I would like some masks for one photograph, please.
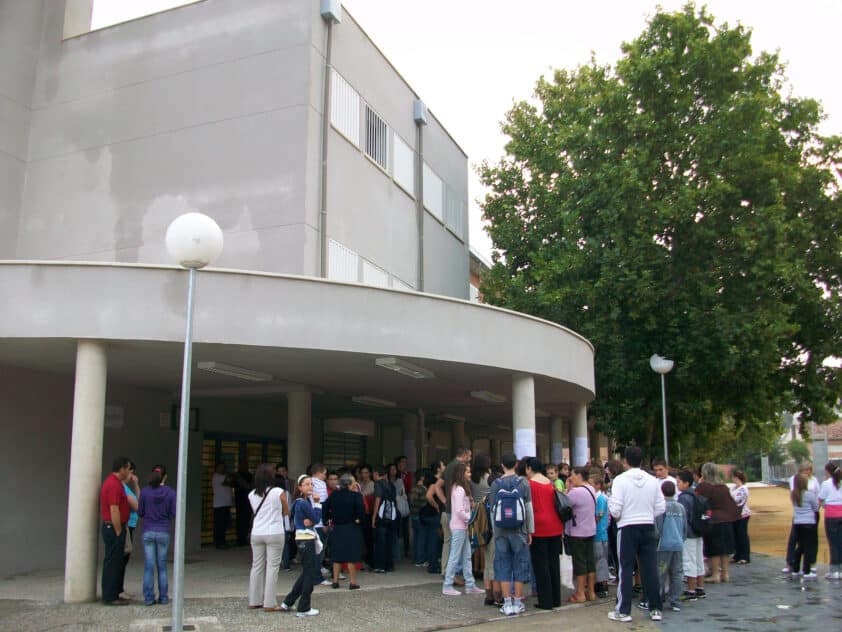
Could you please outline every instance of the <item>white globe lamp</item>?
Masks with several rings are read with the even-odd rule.
[[[663,436],[664,458],[665,462],[669,465],[667,425],[665,387],[665,375],[673,369],[674,365],[674,361],[661,356],[657,354],[653,354],[649,360],[651,369],[661,375],[662,397],[662,414]]]
[[[223,246],[223,234],[217,223],[207,215],[196,212],[190,212],[178,216],[168,227],[165,240],[167,250],[171,257],[180,265],[187,268],[197,269],[205,267],[214,261],[221,253]]]

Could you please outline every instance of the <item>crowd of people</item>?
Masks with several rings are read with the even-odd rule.
[[[537,458],[504,454],[497,465],[487,456],[460,447],[450,464],[438,461],[412,474],[403,455],[384,467],[364,465],[331,471],[317,462],[293,480],[284,465],[261,464],[252,476],[244,466],[232,477],[220,466],[213,475],[215,544],[223,548],[236,490],[237,542],[252,545],[252,566],[248,589],[248,607],[269,612],[296,610],[299,617],[317,615],[310,598],[316,585],[339,589],[349,577],[348,590],[360,589],[359,572],[390,573],[402,555],[425,572],[442,576],[442,595],[483,594],[488,605],[511,617],[525,611],[525,594],[534,594],[539,610],[562,606],[560,560],[563,551],[572,558],[574,591],[567,601],[575,604],[609,597],[608,585],[617,584],[617,600],[609,619],[630,622],[633,599],[654,621],[662,620],[664,608],[680,613],[683,603],[706,598],[705,585],[730,581],[730,565],[751,563],[748,523],[751,513],[745,473],[733,471],[733,488],[725,484],[716,465],[709,462],[696,469],[669,470],[664,460],[653,459],[650,472],[642,469],[643,455],[640,447],[629,447],[623,461],[593,462],[581,467],[543,463]],[[119,457],[101,490],[102,534],[106,548],[102,579],[102,599],[108,605],[126,604],[123,579],[138,518],[143,519],[144,603],[168,604],[167,559],[170,529],[175,513],[175,494],[166,484],[166,468],[156,465],[141,490],[132,461]],[[827,579],[842,579],[842,470],[829,462],[824,483],[820,485],[806,465],[789,481],[794,512],[785,572],[815,579],[818,514],[823,507],[832,563]],[[277,603],[278,570],[290,570],[295,563],[301,571],[291,591]]]

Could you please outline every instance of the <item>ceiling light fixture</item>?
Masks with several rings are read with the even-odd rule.
[[[274,379],[271,374],[247,369],[214,361],[198,362],[197,367],[202,370],[212,373],[233,377],[254,382],[268,382]]]
[[[375,407],[388,408],[395,407],[397,402],[370,396],[360,395],[351,397],[352,401],[359,404]]]
[[[472,397],[491,403],[498,404],[506,402],[507,398],[503,395],[495,393],[485,390],[479,390],[477,391],[471,391],[470,394]]]
[[[402,375],[416,379],[430,379],[436,377],[432,371],[395,357],[382,357],[375,360],[375,364],[382,368],[397,372]]]

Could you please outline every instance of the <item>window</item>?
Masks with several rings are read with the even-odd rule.
[[[412,148],[400,138],[397,134],[393,134],[393,176],[396,183],[414,198],[415,194],[415,183],[414,172],[415,174],[414,152]]]
[[[464,208],[464,201],[458,197],[454,190],[449,187],[445,187],[445,214],[444,212],[445,223],[454,233],[458,237],[464,241],[465,237]]]
[[[381,167],[388,172],[388,126],[378,114],[367,104],[365,106],[365,153]]]
[[[423,168],[423,199],[424,207],[430,211],[438,220],[443,221],[443,182],[425,162]]]
[[[379,287],[389,287],[389,276],[386,271],[364,259],[363,261],[362,270],[363,273],[362,278],[363,283]]]
[[[331,107],[330,118],[332,126],[357,147],[360,143],[360,121],[359,117],[360,107],[360,95],[337,73],[332,70],[331,81]]]
[[[328,275],[330,279],[340,281],[355,282],[359,282],[359,255],[335,241],[330,239],[328,256],[329,260],[329,271]]]

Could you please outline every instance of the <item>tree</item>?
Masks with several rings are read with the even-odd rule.
[[[787,445],[787,452],[798,465],[810,459],[810,450],[808,444],[799,439],[791,439]]]
[[[595,344],[597,396],[593,406],[600,427],[621,443],[659,444],[660,383],[648,366],[648,357],[656,352],[676,360],[676,369],[666,377],[671,440],[713,434],[727,420],[736,430],[771,420],[783,409],[802,413],[801,421],[830,422],[840,397],[840,373],[825,362],[842,348],[842,212],[839,187],[842,146],[839,136],[823,137],[816,131],[823,114],[817,101],[784,96],[785,74],[776,54],[752,55],[749,29],[715,24],[712,16],[689,3],[680,13],[655,13],[640,37],[624,45],[615,69],[596,62],[537,81],[534,101],[517,103],[505,117],[506,155],[496,164],[484,163],[478,171],[489,190],[482,207],[495,248],[492,267],[482,281],[482,292],[489,302],[546,318],[581,332]]]

